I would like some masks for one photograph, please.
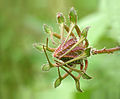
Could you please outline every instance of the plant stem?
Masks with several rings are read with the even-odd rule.
[[[62,76],[62,80],[66,78],[69,74],[67,73],[66,73]],[[69,70],[70,74],[72,72],[72,70]]]
[[[69,33],[69,29],[70,30],[68,26],[65,24],[64,25],[65,30]],[[76,38],[73,32],[71,32],[71,37],[72,35],[75,39]]]
[[[62,37],[58,34],[56,33],[53,33],[53,37],[54,36],[59,39]]]
[[[61,23],[60,26],[60,30],[61,38],[61,42],[65,41],[64,40],[64,23]]]
[[[62,77],[61,76],[59,66],[58,68],[58,73],[60,80]]]
[[[62,66],[60,67],[67,72],[76,82],[77,80],[77,78],[66,69]]]
[[[120,51],[120,47],[115,47],[117,48],[104,49],[106,48],[99,50],[92,50],[92,55],[101,54],[107,53],[109,53],[107,54],[112,53],[116,51]]]

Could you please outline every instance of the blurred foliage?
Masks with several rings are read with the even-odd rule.
[[[73,5],[77,11],[79,18],[79,24],[81,29],[87,26],[91,26],[91,28],[88,35],[88,39],[92,47],[99,48],[108,47],[106,48],[114,47],[120,44],[120,12],[119,14],[120,8],[120,0],[1,0],[0,3],[0,99],[53,99],[56,97],[59,99],[63,98],[66,99],[99,99],[120,99],[120,82],[119,78],[120,74],[120,62],[119,64],[120,56],[119,51],[112,55],[104,55],[92,56],[89,60],[89,67],[87,72],[94,77],[91,81],[86,81],[82,80],[81,87],[86,91],[83,93],[79,93],[74,91],[75,87],[73,82],[71,82],[71,78],[66,79],[61,86],[56,89],[53,88],[52,83],[57,76],[55,75],[57,74],[55,70],[46,73],[41,71],[41,65],[46,63],[46,59],[43,53],[40,53],[35,50],[32,45],[33,43],[38,42],[45,43],[46,37],[47,36],[43,31],[42,25],[45,23],[50,25],[54,27],[54,31],[58,32],[58,26],[55,19],[57,12],[63,12],[67,18],[68,11]]]

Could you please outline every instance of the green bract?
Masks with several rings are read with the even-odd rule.
[[[65,19],[62,13],[58,13],[57,16],[57,22],[60,24],[65,22]]]
[[[44,30],[45,32],[50,34],[51,32],[51,27],[47,26],[49,25],[44,24]]]
[[[60,78],[56,79],[56,80],[54,84],[55,89],[57,87],[61,84],[61,79]]]
[[[78,23],[77,22],[77,14],[74,8],[72,7],[70,10],[69,14],[70,22],[72,22],[74,24]]]

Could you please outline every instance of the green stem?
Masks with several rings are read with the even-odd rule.
[[[60,67],[67,72],[76,82],[78,79],[66,69],[62,66]]]
[[[61,38],[61,42],[65,41],[64,40],[64,23],[61,23],[60,26],[60,30]]]
[[[75,24],[71,24],[71,27],[69,31],[68,35],[65,40],[63,44],[64,45],[67,41],[69,37],[71,34],[71,33],[73,30],[75,26]]]

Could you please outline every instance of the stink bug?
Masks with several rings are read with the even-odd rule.
[[[55,44],[55,42],[53,38],[53,36],[61,40],[61,42],[59,46],[55,48],[52,48],[48,47],[48,39],[47,37],[46,44],[47,45],[42,45],[44,51],[48,62],[48,65],[44,65],[42,68],[42,70],[47,71],[52,68],[54,67],[58,68],[58,77],[54,84],[55,88],[59,86],[60,85],[62,80],[65,79],[69,74],[75,81],[76,87],[78,91],[82,92],[81,88],[80,90],[80,85],[79,81],[81,77],[84,79],[91,79],[91,77],[90,76],[86,74],[86,71],[88,66],[88,62],[87,58],[92,55],[104,53],[112,53],[112,52],[120,50],[120,47],[112,48],[110,49],[94,50],[90,47],[89,48],[89,43],[87,39],[87,35],[89,28],[90,27],[87,27],[81,31],[79,28],[79,26],[77,24],[77,16],[76,12],[74,8],[71,8],[70,11],[69,15],[70,23],[70,29],[65,23],[65,18],[62,13],[58,13],[57,16],[57,21],[60,27],[60,35],[56,33],[53,32],[51,28],[47,25],[44,25],[44,29],[46,33],[49,33],[53,44]],[[53,56],[55,59],[55,63],[54,64],[50,62],[49,58],[47,54],[47,51],[53,52]],[[34,45],[37,49],[41,49],[41,44],[36,44]],[[60,68],[64,70],[66,73],[62,76],[61,77]],[[72,70],[73,71],[78,73],[78,75],[77,77],[72,74]],[[64,37],[64,30],[66,30],[68,34],[67,37]],[[73,29],[75,29],[78,36],[77,38],[73,32]],[[79,69],[77,68],[79,65]]]

